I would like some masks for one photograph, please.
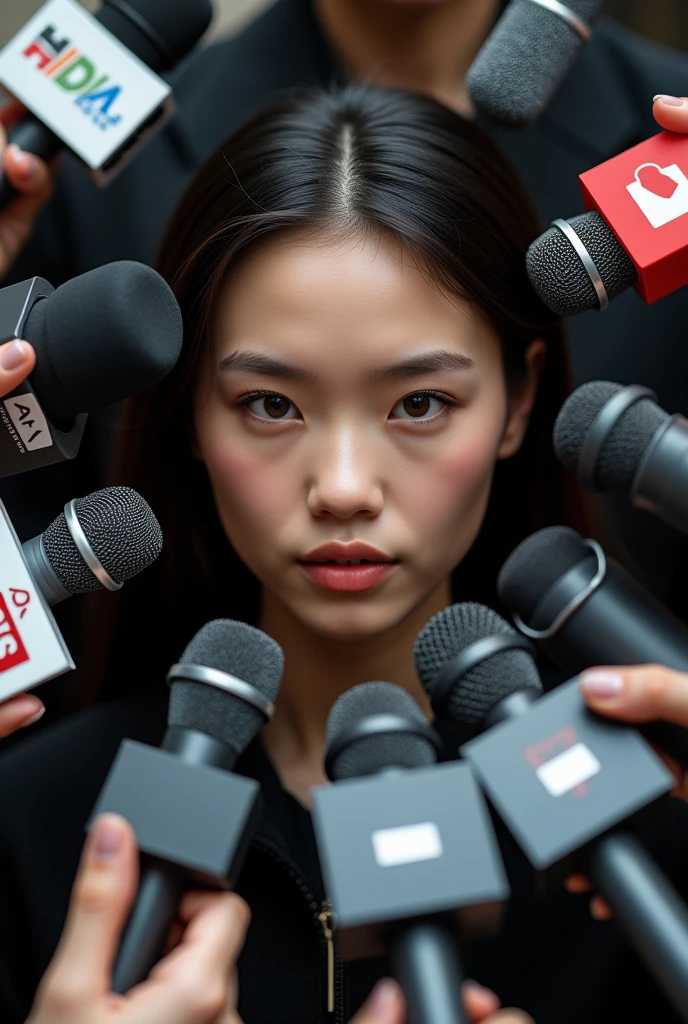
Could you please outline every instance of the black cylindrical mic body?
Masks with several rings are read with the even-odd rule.
[[[142,855],[139,891],[121,941],[113,975],[113,991],[123,993],[144,979],[160,956],[182,894],[191,884],[225,888],[234,884],[260,814],[259,788],[256,782],[231,773],[231,768],[272,712],[283,669],[282,649],[270,637],[243,623],[217,619],[200,629],[168,676],[171,688],[167,731],[160,749],[125,741],[111,772],[93,815],[108,811],[123,814],[133,825]]]
[[[569,527],[551,527],[530,536],[508,557],[497,580],[500,599],[530,630],[549,633],[537,639],[538,645],[556,665],[571,675],[598,665],[658,663],[688,673],[688,628],[644,588],[617,562],[604,556],[604,569],[601,573],[599,553]],[[671,723],[655,722],[638,726],[643,734],[688,769],[688,730]],[[567,609],[572,611],[552,630]]]
[[[603,0],[566,0],[560,3],[554,0],[511,0],[471,67],[467,77],[468,92],[480,113],[494,123],[509,128],[524,127],[534,122],[544,111],[587,41],[592,26],[603,6]]]
[[[207,29],[212,18],[212,0],[106,0],[93,17],[109,31],[135,56],[157,74],[170,69],[195,46]],[[63,141],[32,114],[28,114],[8,133],[8,143],[17,145],[23,150],[49,162],[65,148]],[[17,194],[0,169],[0,209],[7,205]]]
[[[688,420],[680,415],[671,416],[655,402],[653,392],[638,385],[623,386],[609,381],[592,381],[576,389],[562,406],[554,428],[554,449],[561,462],[576,472],[584,486],[595,491],[625,490],[636,507],[651,512],[682,532],[688,532]]]
[[[585,870],[610,904],[631,942],[683,1017],[688,1020],[688,909],[638,840],[626,829],[632,820],[642,828],[642,813],[666,800],[673,781],[631,728],[621,729],[586,710],[576,679],[538,698],[537,670],[524,648],[509,648],[519,640],[512,627],[493,611],[472,603],[446,609],[429,622],[417,639],[415,657],[418,674],[439,718],[476,730],[480,713],[485,731],[460,749],[474,767],[492,802],[536,870],[554,884],[572,870]],[[580,799],[566,805],[575,791]]]
[[[411,695],[390,684],[377,682],[357,686],[343,694],[332,709],[327,725],[327,772],[338,785],[314,789],[314,824],[344,959],[390,953],[396,974],[406,994],[411,1024],[464,1024],[467,1020],[461,997],[462,968],[456,938],[478,927],[483,935],[499,921],[494,915],[507,890],[494,837],[469,768],[465,765],[436,765],[440,744]]]

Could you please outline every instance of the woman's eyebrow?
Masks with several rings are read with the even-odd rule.
[[[284,362],[272,356],[254,351],[237,351],[219,361],[219,370],[223,372],[240,370],[285,380],[296,380],[306,382],[313,382],[315,378],[312,373]]]
[[[400,380],[448,369],[465,371],[472,368],[476,365],[473,360],[464,354],[449,350],[436,350],[410,357],[392,365],[380,368],[374,371],[373,379],[388,381]]]

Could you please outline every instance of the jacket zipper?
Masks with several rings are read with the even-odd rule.
[[[299,887],[307,902],[326,952],[327,976],[327,1013],[334,1016],[335,1024],[344,1024],[343,999],[343,979],[342,964],[335,955],[334,940],[334,926],[330,904],[327,899],[320,905],[306,883],[290,865],[269,845],[259,840],[254,840],[254,846],[265,854],[285,872]]]

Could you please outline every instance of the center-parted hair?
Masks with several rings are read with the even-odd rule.
[[[112,611],[121,618],[117,628],[141,633],[143,607],[148,608],[148,650],[156,646],[150,642],[151,614],[159,623],[156,652],[160,673],[174,656],[167,637],[177,646],[206,620],[223,616],[255,623],[259,597],[258,583],[233,552],[219,522],[205,468],[192,455],[192,400],[196,373],[209,344],[214,311],[227,275],[241,258],[265,238],[295,228],[354,236],[384,233],[397,239],[431,281],[449,296],[465,298],[501,337],[506,388],[517,388],[524,376],[526,347],[538,337],[547,341],[548,356],[528,434],[518,455],[497,465],[490,504],[478,540],[454,575],[454,597],[495,604],[495,577],[504,558],[530,531],[555,522],[570,522],[576,501],[575,483],[566,479],[551,451],[551,427],[569,386],[560,323],[533,291],[525,270],[525,252],[540,228],[524,189],[503,155],[477,127],[428,96],[351,84],[335,91],[296,91],[241,125],[199,171],[180,203],[162,247],[159,269],[172,287],[183,314],[186,340],[175,370],[159,386],[130,402],[117,465],[117,481],[131,484],[147,497],[160,519],[167,544],[155,575],[148,573]],[[116,642],[107,661],[113,680]]]

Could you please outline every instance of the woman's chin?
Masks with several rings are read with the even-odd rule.
[[[400,609],[387,602],[365,602],[361,601],[346,607],[325,607],[301,609],[297,614],[305,626],[319,636],[337,642],[359,642],[367,640],[384,633],[398,625],[408,613],[409,608]]]

